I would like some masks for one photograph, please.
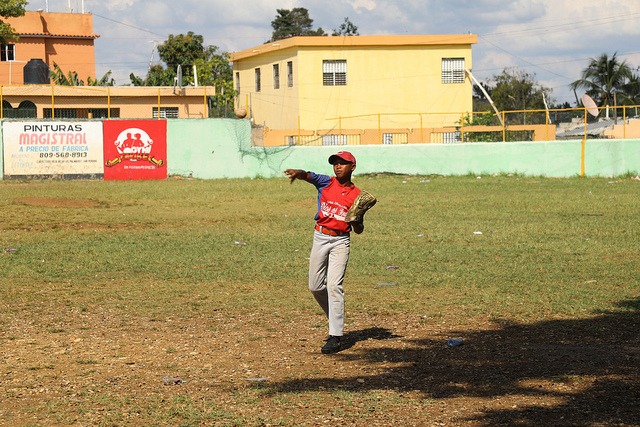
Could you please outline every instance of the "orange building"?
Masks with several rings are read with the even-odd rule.
[[[100,35],[93,33],[93,18],[91,14],[68,13],[55,13],[27,11],[23,17],[13,18],[5,18],[4,21],[12,26],[20,37],[17,41],[9,39],[1,46],[0,65],[0,85],[20,85],[24,83],[23,70],[26,64],[32,59],[39,59],[43,61],[53,70],[55,62],[66,76],[70,71],[75,71],[80,79],[86,81],[88,77],[95,78],[95,64],[94,41]]]

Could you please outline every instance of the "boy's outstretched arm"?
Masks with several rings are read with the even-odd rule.
[[[288,169],[283,172],[283,173],[287,175],[289,177],[290,183],[292,183],[297,179],[308,181],[311,177],[310,173],[306,171],[297,169]]]

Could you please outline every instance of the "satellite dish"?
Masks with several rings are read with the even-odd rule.
[[[585,94],[581,97],[581,98],[583,106],[586,108],[588,113],[595,117],[599,116],[599,110],[595,102],[589,95]]]
[[[180,65],[178,65],[177,70],[177,83],[179,88],[182,88],[182,66]]]

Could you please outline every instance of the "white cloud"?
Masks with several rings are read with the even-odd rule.
[[[640,64],[640,50],[637,46],[640,30],[637,23],[640,18],[640,3],[636,0],[583,0],[578,3],[559,0],[328,0],[321,2],[305,2],[301,0],[183,0],[179,2],[164,0],[85,0],[85,9],[94,13],[94,31],[103,36],[96,40],[97,74],[101,75],[109,69],[118,70],[117,84],[129,83],[128,74],[145,75],[154,40],[161,42],[169,35],[192,31],[203,36],[206,44],[215,45],[226,51],[237,51],[263,44],[272,34],[271,21],[275,18],[277,9],[308,8],[314,28],[322,27],[328,34],[348,17],[362,35],[387,34],[446,34],[471,32],[479,35],[479,43],[473,47],[474,72],[484,79],[500,72],[504,67],[517,66],[535,74],[539,81],[553,84],[555,95],[568,98],[573,97],[566,86],[578,77],[590,57],[616,52],[635,68]],[[67,12],[69,0],[48,0],[50,12]],[[27,10],[45,9],[45,0],[31,0]],[[79,11],[83,0],[70,0],[73,10]]]

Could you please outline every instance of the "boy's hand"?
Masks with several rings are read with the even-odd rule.
[[[351,227],[353,231],[357,234],[361,234],[364,230],[364,225],[362,222],[354,221],[353,221],[348,223]]]
[[[283,172],[283,173],[287,175],[289,177],[290,183],[292,183],[297,179],[308,180],[309,176],[308,172],[302,170],[292,169],[288,169]]]

